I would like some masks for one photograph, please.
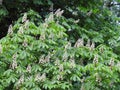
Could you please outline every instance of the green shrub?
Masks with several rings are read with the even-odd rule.
[[[96,47],[96,43],[90,40],[86,42],[84,39],[80,38],[75,42],[75,44],[70,41],[68,41],[68,36],[66,33],[67,30],[65,29],[64,25],[60,24],[62,22],[59,22],[62,12],[60,11],[60,12],[56,13],[60,15],[58,18],[55,13],[54,15],[50,14],[48,18],[46,18],[44,22],[40,22],[38,26],[36,25],[31,21],[27,19],[27,15],[25,12],[24,16],[17,21],[14,26],[10,25],[9,27],[7,36],[1,39],[0,42],[0,90],[55,90],[119,90],[120,86],[119,84],[120,82],[120,63],[118,60],[118,56],[114,53],[113,53],[112,49],[102,44]]]

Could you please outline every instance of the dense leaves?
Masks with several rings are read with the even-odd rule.
[[[2,4],[0,7],[0,35],[7,33],[7,35],[0,40],[0,90],[62,90],[119,90],[120,86],[120,58],[119,54],[120,50],[120,37],[119,14],[119,0],[66,0],[20,0],[16,0],[14,3],[13,0],[3,0]]]
[[[11,90],[18,90],[16,89],[25,90],[41,90],[45,89],[50,90],[77,90],[82,89],[89,90],[93,89],[94,90],[99,90],[104,89],[109,90],[110,88],[114,90],[118,90],[120,87],[119,82],[120,84],[120,78],[119,73],[120,75],[119,63],[118,56],[114,53],[113,53],[112,49],[102,44],[96,47],[95,46],[95,42],[89,40],[85,44],[85,39],[81,38],[79,38],[73,46],[69,40],[68,42],[68,35],[64,32],[66,32],[66,29],[62,26],[58,20],[63,17],[60,16],[59,19],[55,20],[56,19],[58,14],[63,12],[61,11],[60,11],[54,14],[50,14],[48,18],[47,17],[43,23],[42,22],[37,26],[32,22],[27,19],[27,14],[25,13],[23,17],[19,20],[18,20],[14,26],[10,25],[9,27],[7,36],[0,40],[0,53],[1,51],[0,58],[0,71],[1,69],[0,78],[0,84],[1,82],[0,89],[3,90],[9,88],[11,88]]]

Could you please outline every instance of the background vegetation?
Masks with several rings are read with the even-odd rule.
[[[2,5],[0,5],[0,37],[2,38],[0,41],[0,90],[62,90],[119,90],[120,86],[120,48],[120,40],[119,11],[120,9],[119,4],[120,0],[66,0],[30,0],[3,0]]]

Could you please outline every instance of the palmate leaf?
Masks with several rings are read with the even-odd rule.
[[[15,83],[17,79],[16,74],[15,76],[14,74],[10,76],[8,80],[7,78],[7,82],[9,83],[13,82],[11,83]]]
[[[7,70],[3,73],[5,76],[11,76],[9,75],[13,72],[12,69],[9,69]]]
[[[80,77],[75,74],[73,74],[70,79],[71,80],[76,81],[80,81]]]
[[[29,87],[30,88],[35,87],[35,83],[32,81],[29,81],[25,82],[25,87]]]

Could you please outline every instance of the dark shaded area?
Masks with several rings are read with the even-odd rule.
[[[0,22],[0,38],[4,37],[7,33],[8,27],[8,26],[18,19],[21,15],[22,13],[26,12],[31,9],[39,13],[42,17],[43,18],[50,12],[50,8],[52,4],[53,3],[49,4],[49,2],[50,0],[47,0],[41,1],[41,4],[36,3],[35,4],[33,0],[24,0],[26,1],[18,0],[4,0],[2,5],[5,7],[8,12],[8,15],[2,18],[2,20]],[[74,16],[65,8],[71,6],[72,6],[75,2],[77,6],[77,0],[72,1],[68,0],[64,1],[64,0],[60,1],[56,0],[58,1],[54,0],[51,0],[52,3],[53,2],[54,7],[53,11],[57,10],[59,8],[63,9],[61,10],[66,10],[64,14],[64,17],[65,15],[68,19],[69,18]],[[63,3],[64,2],[64,5]]]
[[[20,16],[21,18],[21,14],[30,10],[31,9],[36,11],[40,13],[41,16],[42,14],[43,18],[47,13],[48,11],[49,13],[49,9],[50,5],[46,2],[44,2],[48,0],[43,1],[43,4],[41,5],[35,4],[34,5],[33,0],[27,0],[29,1],[25,0],[27,1],[17,0],[4,0],[2,5],[7,9],[8,13],[8,15],[2,18],[2,20],[0,22],[0,38],[4,37],[7,33],[8,27],[8,26],[18,19]]]

